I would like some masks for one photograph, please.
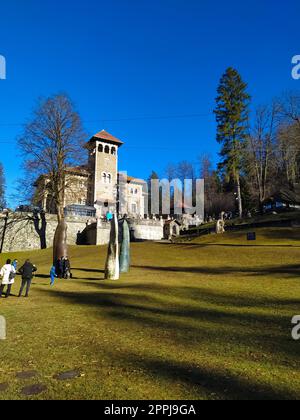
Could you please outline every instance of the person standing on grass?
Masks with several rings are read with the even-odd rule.
[[[69,257],[65,257],[64,260],[63,268],[64,276],[65,279],[70,279],[71,277],[71,267]]]
[[[13,265],[12,264],[10,259],[8,259],[6,263],[1,269],[0,271],[0,275],[2,278],[0,289],[0,298],[2,298],[2,294],[4,290],[5,286],[7,286],[6,299],[10,296],[12,285],[14,282],[16,271]]]
[[[62,257],[58,259],[57,260],[55,266],[56,264],[56,270],[57,278],[58,276],[61,280],[63,278],[64,272],[63,273],[64,268],[64,264],[63,257]]]
[[[55,265],[53,265],[50,271],[50,275],[51,281],[50,285],[53,286],[54,286],[55,282],[55,278],[57,278],[58,277],[56,273],[56,269]]]
[[[18,261],[16,260],[14,260],[11,265],[12,266],[12,270],[10,276],[10,280],[8,288],[8,294],[10,295],[11,290],[12,286],[15,282],[15,277],[16,277]]]
[[[22,276],[22,281],[20,290],[19,295],[19,297],[21,297],[24,289],[26,285],[26,292],[25,297],[29,297],[29,293],[33,276],[34,274],[37,270],[36,266],[31,263],[30,260],[26,260],[25,264],[21,267],[19,271]]]
[[[12,263],[12,265],[15,269],[17,273],[18,260],[15,259]]]

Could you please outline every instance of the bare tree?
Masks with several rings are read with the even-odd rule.
[[[25,127],[22,135],[19,139],[19,146],[24,159],[24,166],[27,183],[27,185],[35,185],[39,187],[35,190],[35,201],[42,201],[45,197],[45,193],[52,200],[58,220],[58,226],[55,238],[59,238],[60,244],[54,242],[54,249],[61,254],[59,258],[67,252],[66,243],[62,244],[62,240],[66,241],[66,226],[64,212],[65,193],[72,183],[73,178],[68,175],[68,167],[81,163],[82,150],[83,142],[86,137],[84,132],[79,114],[75,111],[74,106],[68,96],[63,94],[59,94],[46,99],[41,99],[33,112],[32,119]]]
[[[200,176],[205,182],[205,213],[207,217],[210,216],[218,217],[223,211],[230,212],[235,212],[235,199],[234,194],[223,191],[223,187],[216,170],[214,170],[212,161],[210,155],[203,155],[198,158],[200,165]]]
[[[278,132],[277,143],[279,168],[280,168],[282,174],[285,178],[286,183],[292,186],[299,182],[300,174],[300,94],[287,93],[278,101],[280,113],[280,126]]]
[[[41,198],[45,191],[49,194],[54,203],[58,218],[58,223],[64,219],[64,199],[66,191],[68,187],[68,180],[66,173],[69,166],[79,164],[82,153],[82,147],[85,137],[80,118],[68,96],[61,94],[49,98],[40,100],[38,106],[34,111],[32,121],[26,125],[23,133],[19,140],[19,146],[24,158],[24,167],[27,180],[32,186],[41,176],[45,181],[45,188],[35,192],[39,195],[36,199]]]
[[[274,182],[275,160],[275,146],[278,123],[279,107],[275,102],[270,106],[264,106],[257,109],[254,126],[248,138],[246,153],[246,171],[248,175],[248,181],[250,192],[259,206],[260,210],[262,210],[263,204],[268,195],[271,191]]]

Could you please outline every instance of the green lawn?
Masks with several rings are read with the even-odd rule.
[[[9,255],[23,260],[30,256],[40,269],[32,288],[30,299],[11,298],[0,302],[0,314],[6,317],[8,325],[8,340],[0,342],[0,383],[8,383],[8,389],[0,392],[0,399],[23,399],[21,391],[24,386],[37,383],[46,385],[47,390],[36,398],[43,399],[246,399],[300,398],[300,380],[299,365],[300,343],[291,340],[291,318],[300,313],[300,230],[284,229],[258,230],[257,243],[247,243],[244,233],[231,233],[220,237],[208,236],[189,243],[177,244],[139,243],[132,246],[132,271],[118,282],[103,282],[103,270],[106,253],[106,247],[73,247],[71,252],[75,278],[71,281],[59,281],[52,290],[49,286],[48,274],[51,260],[51,250]],[[57,381],[53,375],[78,368],[82,377],[67,381]],[[29,380],[16,379],[16,372],[36,370],[39,377]],[[12,293],[18,294],[19,279]],[[0,262],[4,262],[8,255],[1,255]]]

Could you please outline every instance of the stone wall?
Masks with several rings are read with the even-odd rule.
[[[5,238],[3,252],[12,252],[33,250],[37,250],[45,247],[52,248],[53,240],[57,225],[57,219],[55,215],[47,215],[42,219],[40,215],[36,219],[32,214],[16,213],[11,213],[8,219],[8,223]],[[110,236],[110,223],[105,222],[85,217],[75,217],[71,216],[66,218],[68,226],[68,245],[108,245]],[[163,226],[163,221],[153,220],[130,220],[130,224],[131,236],[133,240],[144,240],[155,241],[160,240],[164,237]],[[1,241],[4,224],[4,219],[0,217],[0,241]]]
[[[57,218],[53,215],[46,215],[44,220],[39,217],[38,219],[34,218],[32,214],[14,213],[9,215],[7,228],[5,238],[3,252],[9,252],[41,249],[43,244],[47,247],[52,247],[54,235],[57,225]],[[78,233],[84,231],[89,219],[84,217],[68,217],[66,218],[68,225],[68,245],[76,245],[78,241]],[[4,218],[0,218],[0,239],[1,241],[4,224]]]
[[[164,222],[156,220],[133,220],[128,224],[130,224],[131,236],[133,240],[138,240],[159,241],[163,239],[164,235]]]

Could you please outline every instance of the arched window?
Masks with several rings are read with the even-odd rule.
[[[102,174],[102,179],[103,183],[106,183],[107,181],[107,174],[105,173]]]
[[[112,175],[110,174],[107,175],[107,180],[110,185],[112,181]]]
[[[110,154],[110,150],[109,146],[106,146],[104,151],[105,151],[106,154]]]
[[[103,146],[101,143],[98,147],[98,152],[103,153]]]
[[[111,154],[115,156],[116,154],[116,149],[114,146],[111,150]]]

